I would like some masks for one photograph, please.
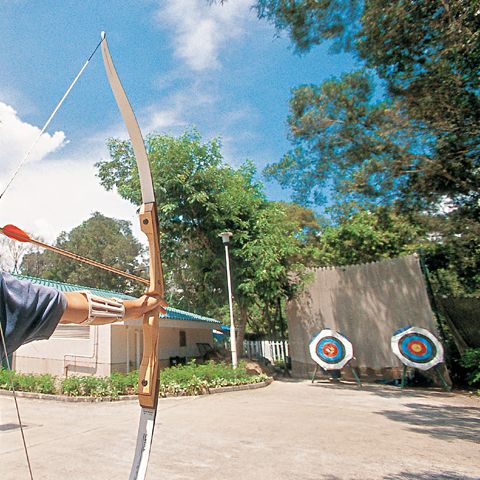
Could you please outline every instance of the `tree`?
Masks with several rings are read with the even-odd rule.
[[[255,168],[248,161],[237,170],[223,162],[219,141],[215,139],[203,143],[198,131],[191,130],[177,138],[166,135],[151,135],[146,139],[159,214],[162,254],[166,273],[169,300],[181,308],[192,309],[202,314],[213,316],[223,311],[227,297],[223,245],[217,234],[226,230],[233,232],[231,249],[233,282],[236,302],[239,311],[238,326],[238,346],[242,345],[243,335],[251,310],[259,298],[259,280],[256,275],[262,261],[267,262],[272,253],[271,249],[253,248],[266,242],[271,228],[269,219],[281,213],[266,200],[261,184],[255,180]],[[108,189],[115,187],[122,196],[136,204],[141,202],[133,152],[129,143],[111,139],[109,143],[111,160],[98,163],[98,174],[103,185]],[[280,235],[296,240],[285,227]],[[275,288],[281,293],[280,284],[276,283]]]
[[[431,164],[420,173],[414,187],[428,197],[428,192],[445,195],[457,205],[478,205],[480,193],[480,78],[478,69],[480,64],[479,1],[464,2],[459,0],[434,2],[424,0],[415,2],[403,0],[387,4],[379,0],[371,0],[366,3],[356,47],[361,58],[385,81],[390,95],[399,100],[410,118],[417,122],[433,139],[431,151]]]
[[[15,241],[3,236],[0,239],[0,268],[5,271],[9,271],[13,273],[18,273],[23,257],[30,252],[35,251],[35,248],[31,245]]]
[[[266,168],[267,175],[278,180],[282,185],[291,187],[295,190],[294,198],[302,204],[314,203],[321,204],[337,196],[339,202],[352,201],[391,204],[396,200],[410,201],[417,198],[416,191],[411,188],[411,171],[430,161],[426,151],[426,138],[419,134],[415,124],[407,118],[392,100],[374,101],[374,80],[366,73],[362,71],[343,75],[339,80],[332,79],[320,85],[304,85],[294,90],[290,106],[289,124],[291,131],[290,138],[295,147],[278,163]]]
[[[239,288],[255,301],[260,313],[259,324],[264,319],[268,328],[270,335],[274,336],[279,326],[275,324],[275,312],[279,301],[292,298],[301,285],[300,280],[305,272],[306,267],[311,260],[311,248],[306,240],[308,233],[305,226],[299,221],[299,217],[304,219],[308,211],[298,206],[281,202],[270,202],[266,208],[259,212],[250,235],[250,240],[244,243],[240,255],[245,268],[248,273]],[[309,225],[313,223],[312,219],[307,217]],[[297,277],[296,281],[291,277],[294,272]]]
[[[379,0],[339,2],[333,1],[312,2],[308,1],[287,2],[281,1],[257,1],[258,15],[274,22],[278,29],[288,29],[295,45],[302,52],[323,41],[334,39],[338,46],[350,49],[385,82],[386,93],[385,98],[386,105],[382,108],[380,102],[372,102],[373,92],[371,86],[368,101],[362,97],[363,92],[357,89],[350,98],[352,105],[346,104],[341,109],[341,99],[330,97],[338,110],[326,111],[321,97],[333,82],[326,82],[319,87],[311,86],[296,89],[292,97],[290,124],[296,155],[287,155],[277,167],[269,170],[285,181],[288,171],[301,170],[306,163],[308,171],[312,149],[302,149],[307,138],[311,147],[320,136],[324,137],[322,144],[335,145],[338,138],[336,129],[323,129],[328,123],[345,122],[344,115],[350,113],[352,118],[362,120],[362,106],[354,99],[360,99],[364,108],[384,110],[390,128],[387,137],[392,139],[392,129],[408,134],[395,140],[396,145],[411,154],[412,158],[400,162],[400,172],[394,151],[381,152],[390,156],[391,161],[379,167],[391,169],[389,178],[405,177],[410,191],[416,195],[416,199],[435,206],[446,197],[457,206],[469,206],[477,211],[480,198],[480,78],[477,71],[480,60],[480,39],[478,35],[478,2],[454,1],[450,2],[404,1],[386,3]],[[361,138],[359,149],[352,134],[350,144],[358,153],[358,161],[366,160],[371,166],[369,150],[362,150],[366,145]],[[346,93],[351,86],[345,76],[337,85]],[[321,149],[321,171],[324,162],[329,162],[328,153]],[[379,146],[374,139],[371,154],[377,156],[375,148]],[[392,187],[406,187],[404,181]],[[345,43],[345,37],[356,39]],[[308,189],[304,186],[301,195]]]
[[[55,245],[60,248],[95,260],[133,274],[145,276],[147,270],[145,262],[140,259],[143,249],[139,242],[133,237],[129,222],[106,217],[96,211],[88,220],[68,232],[62,232],[56,240]],[[140,294],[145,288],[133,281],[109,272],[62,257],[49,251],[39,253],[31,253],[24,256],[21,266],[22,274],[37,276],[41,274],[42,278],[51,279],[98,288],[133,294]]]
[[[318,248],[316,258],[317,266],[328,266],[349,265],[369,262],[414,253],[425,246],[424,231],[408,217],[394,212],[390,208],[380,207],[379,208],[367,210],[359,208],[355,212],[341,215],[334,221],[326,222],[318,239]]]
[[[390,205],[393,212],[400,212],[411,218],[429,241],[427,258],[434,273],[437,291],[471,293],[480,288],[477,274],[480,254],[475,237],[480,228],[480,81],[478,71],[480,60],[478,1],[466,2],[460,0],[432,2],[427,0],[386,2],[378,0],[340,2],[332,0],[313,2],[308,1],[258,0],[256,4],[258,16],[274,23],[279,30],[287,30],[298,52],[305,53],[315,45],[327,41],[336,49],[350,50],[365,65],[365,70],[345,75],[340,80],[329,80],[320,85],[306,85],[294,89],[290,105],[290,138],[294,147],[280,161],[267,169],[268,174],[296,191],[296,198],[303,203],[332,204],[354,201],[374,210],[379,205]],[[375,85],[381,85],[381,95],[373,89]]]
[[[278,30],[287,30],[297,51],[306,52],[313,46],[327,40],[332,42],[333,50],[351,49],[355,38],[355,34],[359,27],[359,21],[362,11],[362,2],[355,0],[322,0],[318,1],[306,0],[258,0],[255,5],[258,17],[266,19],[273,23]]]
[[[430,243],[426,248],[426,260],[435,292],[442,295],[465,296],[478,296],[480,292],[480,223],[477,216],[472,217],[470,212],[465,212],[458,209],[452,212],[426,217],[425,222],[430,233]]]

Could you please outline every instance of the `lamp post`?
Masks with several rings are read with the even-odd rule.
[[[230,323],[230,341],[231,347],[232,367],[236,370],[238,361],[237,361],[236,338],[234,321],[233,312],[233,299],[231,282],[231,278],[229,256],[229,252],[228,248],[230,243],[230,238],[234,235],[230,232],[223,232],[219,234],[222,239],[225,249],[226,266],[227,274],[228,296],[229,301]]]

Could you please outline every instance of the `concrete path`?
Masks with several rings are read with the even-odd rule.
[[[480,479],[480,401],[476,398],[441,392],[407,390],[402,392],[398,388],[372,385],[360,389],[353,385],[293,381],[275,383],[262,389],[188,398],[172,398],[160,400],[148,479],[292,480],[383,479],[391,480]],[[96,403],[63,403],[43,400],[19,399],[35,479],[68,480],[127,479],[134,448],[139,410],[137,402]],[[1,396],[0,401],[0,480],[28,479],[25,461],[12,398]]]

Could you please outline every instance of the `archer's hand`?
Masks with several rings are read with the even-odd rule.
[[[168,304],[164,300],[157,295],[152,293],[148,293],[143,295],[137,299],[133,300],[126,300],[123,302],[125,307],[125,320],[129,320],[143,317],[143,315],[147,313],[156,308],[159,308],[161,314],[166,314],[165,308]]]

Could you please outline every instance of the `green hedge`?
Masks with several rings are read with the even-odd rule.
[[[241,362],[237,369],[233,369],[230,365],[223,363],[216,363],[212,361],[205,364],[197,364],[193,361],[185,365],[172,367],[162,370],[160,377],[160,396],[173,395],[199,395],[207,392],[209,388],[214,388],[235,385],[239,385],[255,383],[264,381],[269,378],[265,374],[257,375],[251,375],[246,371],[244,363]]]
[[[224,363],[210,362],[206,364],[198,365],[193,361],[186,365],[172,367],[162,370],[160,376],[160,396],[175,395],[179,396],[188,395],[197,395],[207,393],[210,388],[256,383],[264,381],[268,378],[265,374],[252,375],[247,372],[242,362],[236,370]],[[15,390],[33,392],[55,394],[61,394],[74,397],[78,396],[107,397],[116,398],[122,395],[131,395],[136,394],[138,379],[138,371],[127,374],[114,373],[109,377],[73,376],[59,381],[53,375],[25,375],[12,372],[12,378]],[[9,372],[0,370],[0,388],[10,389]]]
[[[71,396],[111,397],[116,398],[122,395],[126,395],[135,394],[138,381],[138,373],[137,371],[126,374],[115,373],[108,377],[76,376],[69,377],[62,380],[59,389],[59,393],[64,395]]]
[[[11,372],[4,369],[0,369],[0,388],[4,389],[11,390],[11,383],[13,383],[14,389],[18,391],[35,392],[40,393],[51,394],[56,393],[55,377],[48,374],[21,374],[13,371]]]
[[[461,358],[461,365],[467,369],[467,376],[466,378],[469,385],[473,387],[480,387],[480,347],[475,349],[469,349],[465,351]],[[476,394],[480,395],[480,390],[478,390]]]

